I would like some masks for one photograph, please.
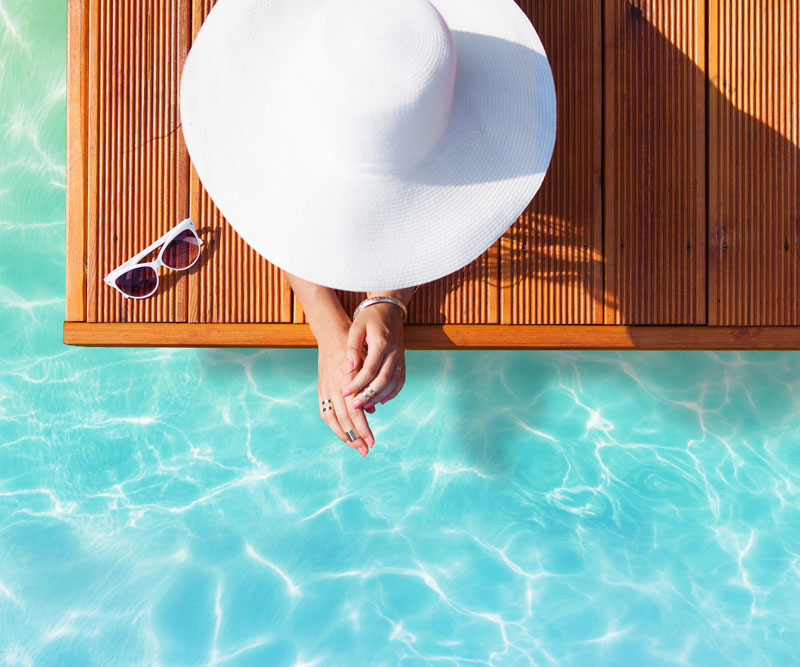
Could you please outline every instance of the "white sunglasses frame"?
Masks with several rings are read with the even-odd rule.
[[[186,218],[145,249],[134,256],[107,274],[104,279],[105,283],[119,292],[127,299],[142,299],[151,297],[156,293],[160,282],[158,268],[163,266],[171,270],[183,271],[188,269],[199,261],[200,255],[199,248],[203,245],[203,241],[198,235],[192,218]],[[168,244],[172,239],[185,230],[191,230],[199,242],[197,258],[186,267],[178,269],[165,264],[162,260],[163,253]],[[152,293],[142,296],[132,296],[127,294],[116,285],[116,278],[133,268],[148,267],[153,267],[156,277],[156,285]],[[139,261],[159,246],[163,246],[154,261],[143,263]]]

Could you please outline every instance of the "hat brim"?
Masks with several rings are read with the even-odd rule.
[[[318,284],[351,292],[398,289],[435,280],[467,265],[488,249],[520,216],[542,184],[552,156],[556,134],[556,95],[551,69],[538,34],[514,0],[431,0],[452,31],[456,47],[456,71],[452,111],[447,129],[432,153],[402,174],[378,174],[332,167],[302,147],[303,125],[325,109],[292,105],[292,52],[305,25],[323,0],[219,0],[207,17],[187,57],[182,74],[180,93],[181,124],[187,149],[204,188],[238,234],[262,256],[284,270]]]

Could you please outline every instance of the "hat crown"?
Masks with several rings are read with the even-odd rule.
[[[306,138],[317,153],[323,148],[328,158],[369,169],[401,170],[415,165],[431,152],[446,131],[452,104],[456,62],[455,43],[446,22],[429,0],[324,0],[306,32],[302,78],[305,111],[313,115]]]

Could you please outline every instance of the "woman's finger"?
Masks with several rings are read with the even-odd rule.
[[[362,352],[367,349],[365,341],[366,335],[366,327],[363,320],[357,320],[350,325],[345,353],[345,366],[343,370],[346,374],[352,372],[357,369],[362,358]]]
[[[323,421],[327,424],[340,440],[347,441],[345,432],[342,428],[337,417],[335,408],[332,402],[322,405],[322,401],[327,400],[321,397],[320,402],[320,415]]]
[[[320,415],[323,420],[340,440],[347,444],[352,448],[358,448],[360,444],[362,456],[367,450],[365,446],[369,444],[365,442],[361,444],[357,441],[351,442],[345,432],[350,428],[343,428],[337,415],[337,410],[332,402],[321,405],[325,398],[320,398]],[[356,429],[358,433],[367,432],[371,438],[373,437],[367,424],[365,429],[363,425],[360,430]],[[342,409],[346,412],[348,408],[346,406]],[[361,413],[361,410],[355,409],[356,412]],[[318,394],[322,393],[318,389]],[[366,420],[364,417],[364,422],[366,425]],[[374,437],[372,442],[374,445]]]
[[[400,371],[396,371],[397,366],[402,368],[403,350],[396,350],[387,355],[381,368],[376,377],[363,392],[355,395],[354,406],[359,407],[362,405],[373,405],[378,403],[386,397],[394,388]]]
[[[375,439],[367,421],[366,415],[362,409],[354,408],[351,405],[349,414],[354,424],[354,427],[356,431],[369,448],[374,446]]]
[[[351,442],[347,437],[344,438],[345,442],[353,448],[359,449],[363,457],[366,456],[369,446],[365,439],[369,437],[374,445],[374,437],[369,427],[364,414],[362,410],[352,407],[352,402],[340,396],[333,398],[337,418],[342,429],[346,432],[355,431],[357,439]]]
[[[394,388],[391,393],[379,402],[384,405],[388,400],[390,400],[395,397],[400,391],[404,385],[405,379],[405,366],[398,372],[398,380]]]
[[[345,397],[361,390],[377,376],[383,364],[384,357],[388,349],[384,346],[373,345],[369,350],[366,358],[364,359],[362,367],[356,375],[343,389],[341,395]]]

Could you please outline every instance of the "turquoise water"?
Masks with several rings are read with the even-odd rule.
[[[65,237],[65,2],[0,0],[0,424],[0,665],[739,665],[800,665],[800,379],[797,353],[460,351],[408,351],[408,380],[401,394],[368,418],[378,441],[366,460],[340,442],[319,419],[316,402],[316,350],[140,349],[80,348],[63,345]]]

